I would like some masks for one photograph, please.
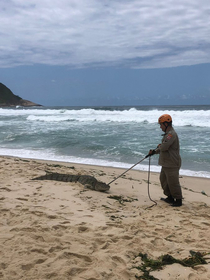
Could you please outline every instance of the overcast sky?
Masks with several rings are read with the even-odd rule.
[[[199,104],[210,104],[210,0],[109,0],[27,0],[0,0],[0,81],[21,97],[45,105],[126,105]]]

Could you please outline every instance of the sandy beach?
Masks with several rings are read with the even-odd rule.
[[[98,180],[108,183],[125,171],[123,169],[47,161],[0,156],[1,169],[0,198],[0,243],[0,279],[9,280],[42,280],[46,279],[63,280],[69,279],[82,280],[129,280],[133,279],[202,280],[210,279],[210,179],[191,177],[180,177],[184,198],[182,207],[174,208],[159,199],[163,196],[158,173],[150,173],[149,196],[148,195],[148,173],[131,170],[111,184],[109,192],[101,192],[88,189],[78,182],[73,183],[50,180],[31,180],[34,178],[43,175],[47,172],[56,172],[64,174],[84,174],[93,176]],[[206,262],[190,267],[179,263],[167,264],[156,270],[149,268],[143,270],[144,262],[142,256],[147,255],[148,259],[156,260],[165,255],[169,255],[178,260],[184,260],[199,256]]]

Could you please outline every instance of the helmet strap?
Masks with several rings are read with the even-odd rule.
[[[163,123],[165,127],[164,133],[165,131],[165,134],[168,127],[168,123],[166,122]],[[167,125],[166,126],[166,124],[167,124]]]

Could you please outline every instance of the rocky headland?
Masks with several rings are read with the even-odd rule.
[[[0,83],[0,107],[12,107],[21,106],[26,107],[39,106],[43,106],[39,104],[37,104],[36,103],[26,100],[25,100],[18,96],[13,94],[13,92],[7,87],[4,84]]]

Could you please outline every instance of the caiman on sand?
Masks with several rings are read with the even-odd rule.
[[[31,180],[51,180],[67,182],[77,182],[81,183],[85,187],[89,189],[103,192],[108,191],[110,188],[111,187],[107,184],[103,182],[99,181],[94,177],[89,175],[75,175],[69,174],[51,173],[46,173],[45,175],[34,178]]]

